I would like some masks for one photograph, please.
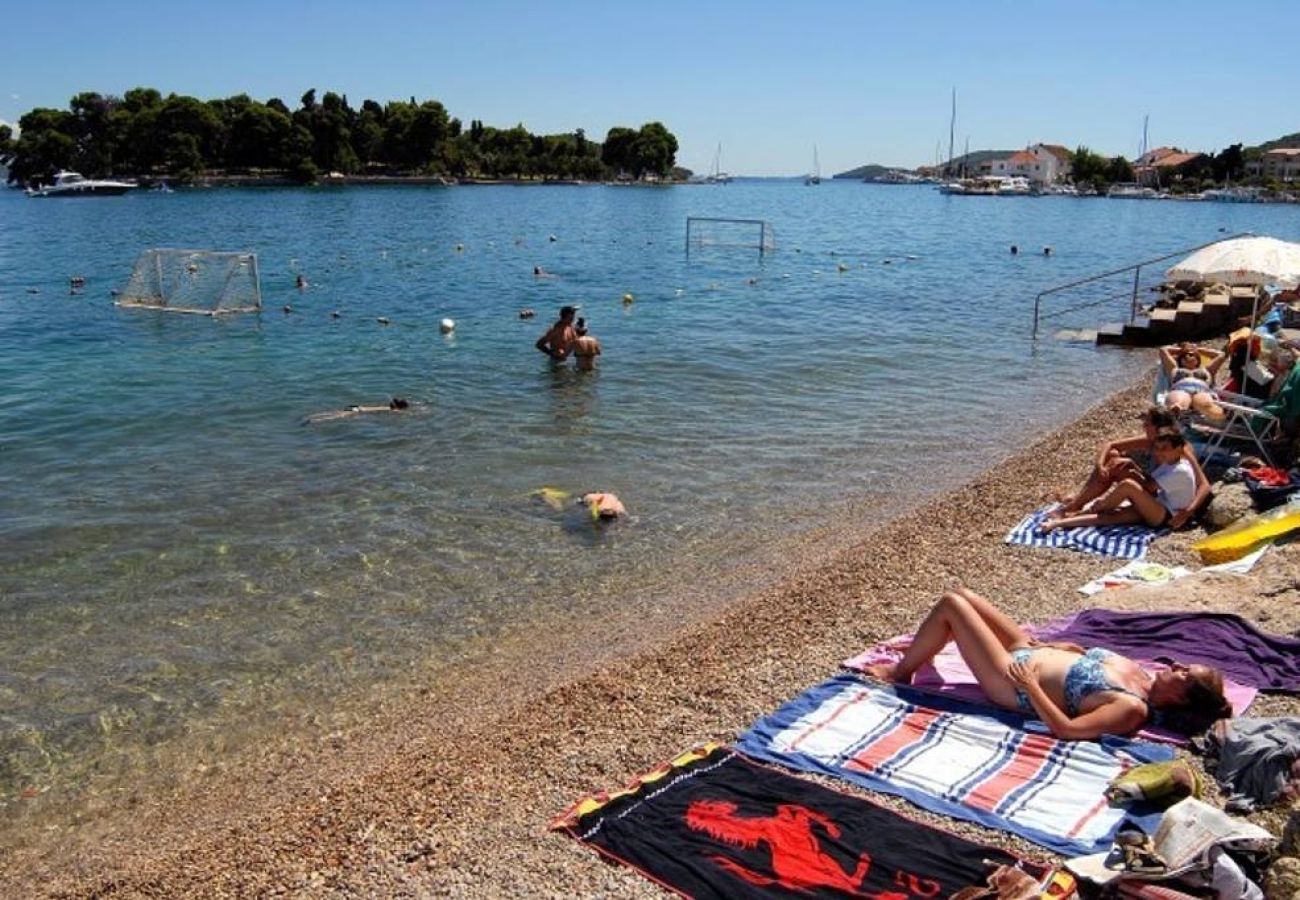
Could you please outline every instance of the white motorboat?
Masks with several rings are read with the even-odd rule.
[[[881,184],[891,184],[895,185],[908,184],[919,184],[925,181],[922,177],[913,173],[902,170],[890,170],[866,180],[872,183]]]
[[[1159,196],[1155,189],[1134,183],[1115,183],[1107,190],[1107,197],[1125,199],[1155,199]]]
[[[38,197],[114,196],[123,194],[138,186],[133,182],[93,179],[88,179],[74,171],[61,171],[56,173],[54,184],[40,186],[27,192],[29,196]]]

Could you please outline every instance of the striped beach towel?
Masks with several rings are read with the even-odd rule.
[[[1044,532],[1039,527],[1045,516],[1058,506],[1051,505],[1031,513],[1007,533],[1005,540],[1007,544],[1065,549],[1105,556],[1133,559],[1144,559],[1152,539],[1166,533],[1168,529],[1154,529],[1144,525],[1128,525],[1097,527],[1084,527]]]
[[[1014,833],[1065,855],[1087,854],[1108,848],[1126,811],[1109,807],[1104,792],[1110,780],[1135,765],[1174,757],[1169,747],[1110,737],[1097,741],[1061,741],[1014,713],[991,710],[894,686],[887,687],[865,682],[851,675],[839,675],[817,686],[754,725],[736,744],[740,752],[798,770],[839,777],[868,788],[902,796],[922,808]]]

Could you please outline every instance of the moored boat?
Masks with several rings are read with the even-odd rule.
[[[44,185],[27,191],[29,197],[39,197],[115,196],[123,194],[137,187],[134,182],[94,179],[88,179],[74,171],[60,171],[55,174],[55,182],[51,185]]]

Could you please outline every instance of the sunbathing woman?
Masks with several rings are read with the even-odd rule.
[[[1051,514],[1056,518],[1063,518],[1079,513],[1092,501],[1104,495],[1116,484],[1126,479],[1141,479],[1157,465],[1154,455],[1154,443],[1159,429],[1177,427],[1176,417],[1168,409],[1152,405],[1140,415],[1144,434],[1111,441],[1101,447],[1093,468],[1082,487],[1073,495],[1055,495],[1061,506]],[[1188,509],[1174,514],[1168,522],[1169,527],[1176,529],[1182,527],[1207,500],[1210,493],[1210,484],[1190,445],[1185,444],[1183,451],[1195,477],[1195,495]]]
[[[1208,363],[1204,361],[1199,348],[1191,343],[1185,342],[1179,345],[1160,348],[1159,352],[1164,373],[1168,379],[1169,389],[1165,398],[1165,406],[1178,412],[1190,411],[1214,419],[1222,419],[1225,414],[1214,393],[1214,380],[1217,373],[1227,359],[1227,354],[1217,351]]]
[[[1152,674],[1142,670],[1134,660],[1101,648],[1088,649],[1066,643],[1039,643],[985,599],[962,587],[944,594],[927,615],[899,664],[868,667],[867,674],[880,680],[906,683],[952,639],[989,700],[996,705],[1040,718],[1057,738],[1069,740],[1092,740],[1104,734],[1133,734],[1158,714],[1161,726],[1189,734],[1197,734],[1218,719],[1230,717],[1233,710],[1223,694],[1223,675],[1209,666],[1174,664],[1171,668]]]

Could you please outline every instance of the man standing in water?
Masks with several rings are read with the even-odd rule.
[[[562,306],[559,312],[559,318],[543,336],[539,338],[535,345],[538,350],[545,353],[557,362],[565,360],[573,350],[575,341],[577,337],[573,324],[576,311],[575,306]]]

